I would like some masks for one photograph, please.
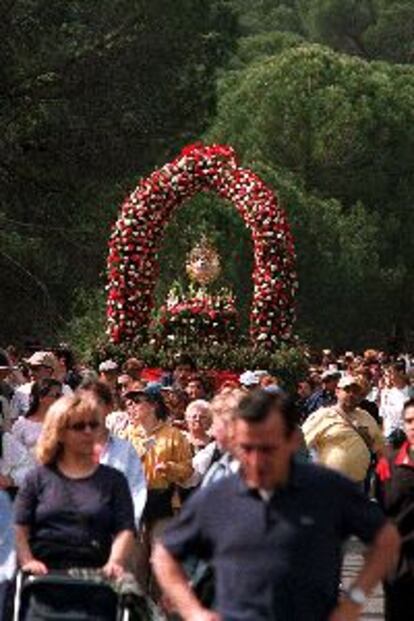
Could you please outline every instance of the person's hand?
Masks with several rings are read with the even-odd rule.
[[[356,604],[345,598],[342,599],[334,610],[329,618],[329,621],[358,621],[362,612],[362,607]]]
[[[118,563],[114,561],[109,560],[102,568],[102,573],[109,579],[117,579],[122,578],[125,572],[124,568]]]
[[[29,560],[27,563],[23,564],[21,568],[23,572],[39,576],[48,574],[48,569],[46,565],[42,562],[36,559]]]
[[[391,478],[391,471],[390,466],[388,461],[385,457],[381,457],[378,461],[376,468],[376,473],[379,478],[380,482],[384,482]]]

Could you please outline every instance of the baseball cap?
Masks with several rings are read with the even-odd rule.
[[[265,370],[259,369],[261,370],[257,370],[253,371],[253,373],[258,380],[259,381],[264,377],[270,374],[269,373],[267,370]]]
[[[240,375],[239,380],[240,384],[247,387],[247,386],[251,386],[256,385],[259,383],[259,379],[255,373],[250,370],[246,371]]]
[[[321,378],[323,382],[324,381],[330,379],[334,379],[338,378],[338,380],[341,376],[341,373],[336,369],[328,369],[321,374]]]
[[[109,359],[100,363],[99,368],[99,372],[113,372],[118,370],[118,364],[114,361],[110,359]]]
[[[344,375],[339,381],[337,387],[340,388],[346,388],[352,386],[361,386],[361,382],[360,381],[357,377],[350,375]]]
[[[57,366],[57,361],[53,353],[45,351],[37,351],[24,361],[33,367],[38,366],[44,366],[54,370]]]
[[[139,382],[137,385],[132,384],[124,394],[123,397],[126,398],[130,398],[142,396],[151,401],[164,401],[161,392],[162,386],[156,382],[151,382],[144,388],[142,388],[142,383],[140,386]]]
[[[139,390],[133,388],[128,390],[123,396],[124,399],[132,401],[136,403],[148,402],[154,404],[156,407],[156,415],[158,419],[166,420],[168,416],[168,409],[160,390],[160,385],[155,386],[147,386],[143,389]]]

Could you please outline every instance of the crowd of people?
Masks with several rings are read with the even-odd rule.
[[[254,369],[213,379],[185,353],[177,355],[170,371],[147,370],[143,361],[132,357],[120,365],[116,360],[104,359],[96,370],[77,363],[69,347],[64,344],[54,349],[35,348],[20,356],[13,346],[0,351],[0,525],[5,536],[0,539],[0,606],[4,605],[17,568],[38,575],[75,566],[100,568],[109,579],[117,579],[126,571],[133,573],[143,589],[171,615],[178,614],[184,619],[229,620],[291,619],[295,621],[345,621],[358,618],[369,592],[379,580],[385,581],[386,621],[412,620],[414,585],[414,365],[409,355],[392,356],[373,350],[336,356],[329,349],[308,358],[308,372],[291,390],[271,371]],[[354,585],[339,598],[343,542],[353,533],[371,547],[363,568]]]

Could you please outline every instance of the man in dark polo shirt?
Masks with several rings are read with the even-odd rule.
[[[309,464],[300,464],[291,460],[300,443],[294,418],[279,396],[257,390],[241,400],[235,426],[235,443],[241,471],[196,493],[184,507],[177,520],[165,533],[155,549],[153,559],[155,573],[168,598],[185,621],[353,621],[358,619],[367,595],[392,566],[398,553],[399,539],[396,529],[388,523],[376,505],[367,501],[352,482],[333,471]],[[180,564],[189,554],[195,554],[213,565],[216,578],[216,594],[215,611],[206,610],[193,594]],[[338,591],[343,543],[351,535],[356,535],[369,545],[366,561],[354,584],[338,603]]]

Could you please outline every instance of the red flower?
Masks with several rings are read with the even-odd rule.
[[[251,316],[251,333],[253,340],[264,335],[258,326],[269,324],[269,314],[282,305],[289,314],[289,325],[282,328],[280,314],[272,318],[270,331],[265,334],[266,338],[291,333],[291,324],[294,318],[293,299],[297,284],[293,266],[295,262],[294,243],[285,214],[279,207],[273,194],[253,171],[239,168],[233,148],[227,145],[205,146],[200,142],[186,146],[174,161],[155,171],[146,179],[140,181],[137,188],[123,203],[119,219],[113,228],[108,245],[110,250],[107,262],[109,280],[107,309],[110,338],[118,342],[133,337],[135,330],[125,323],[124,317],[135,317],[137,322],[144,326],[149,324],[149,314],[153,305],[152,296],[156,274],[155,254],[163,227],[177,207],[196,192],[214,189],[221,198],[231,200],[251,231],[254,244],[255,269],[253,275],[255,286]],[[212,308],[211,298],[168,310],[172,317],[181,312],[204,316],[204,321],[215,320],[227,307],[223,299],[217,307],[217,313]],[[125,278],[136,295],[123,296],[121,291]],[[234,300],[229,299],[230,312],[235,313]],[[122,276],[118,269],[118,264],[122,270]]]

